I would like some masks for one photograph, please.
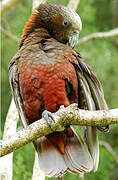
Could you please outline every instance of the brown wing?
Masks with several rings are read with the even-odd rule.
[[[101,85],[95,73],[91,67],[82,59],[80,55],[79,54],[77,58],[78,62],[78,65],[73,63],[73,64],[75,68],[79,83],[78,94],[79,98],[80,97],[80,95],[82,100],[86,101],[85,106],[88,106],[85,108],[89,109],[93,108],[91,103],[89,100],[90,96],[94,104],[94,106],[93,104],[95,110],[104,110],[108,109],[106,102],[104,98],[104,93]],[[81,91],[82,91],[83,96],[81,96]],[[82,108],[80,104],[79,107],[80,108]]]
[[[17,62],[20,57],[20,56],[16,54],[16,55],[11,61],[9,65],[9,79],[12,91],[13,96],[18,112],[23,125],[25,128],[28,124],[28,120],[26,118],[25,114],[23,110],[24,109],[23,106],[22,99],[20,93],[19,82],[18,77],[19,79],[18,74],[18,69]]]
[[[81,58],[80,54],[76,57],[78,61],[78,64],[73,62],[71,62],[75,68],[78,80],[78,104],[79,108],[83,109],[94,110],[101,110],[108,109],[106,102],[105,102],[103,90],[101,85],[94,72],[90,66]],[[98,166],[99,158],[99,146],[97,134],[97,128],[100,130],[105,132],[109,130],[109,126],[104,126],[106,127],[84,127],[84,137],[87,144],[92,157],[94,161],[94,171],[96,171]]]

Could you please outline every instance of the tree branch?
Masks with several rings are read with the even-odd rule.
[[[77,8],[80,1],[81,0],[75,0],[77,1],[73,0],[69,0],[68,7],[76,11]]]
[[[0,141],[0,148],[1,146],[0,152],[0,156],[3,156],[23,146],[36,139],[53,132],[54,131],[60,131],[64,130],[64,127],[73,124],[73,125],[88,126],[104,126],[110,124],[118,124],[118,109],[106,110],[93,111],[83,110],[78,109],[77,104],[72,104],[66,108],[61,108],[58,112],[54,113],[55,121],[55,123],[52,119],[52,125],[53,131],[50,129],[46,122],[44,118],[41,119],[30,125],[26,128],[20,131],[15,134],[10,138],[5,140]]]
[[[118,164],[118,156],[113,149],[110,144],[105,141],[100,141],[100,145],[104,147],[114,158],[115,159],[117,164]]]
[[[115,29],[105,32],[99,32],[88,35],[82,38],[78,41],[78,45],[81,45],[87,42],[87,41],[99,38],[106,38],[111,37],[118,36],[118,28],[115,28]]]
[[[7,116],[5,123],[4,133],[3,138],[3,140],[10,137],[16,132],[16,128],[18,119],[18,115],[15,104],[13,98],[11,102],[11,103]],[[12,165],[13,153],[11,153],[5,156],[0,158],[0,165],[1,163],[0,170],[0,179],[3,180],[12,180]]]
[[[4,33],[5,35],[18,42],[19,40],[19,38],[14,35],[9,31],[5,29],[2,27],[0,27],[0,31]]]

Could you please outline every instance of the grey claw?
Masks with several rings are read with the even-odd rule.
[[[51,129],[52,131],[53,129],[52,128],[52,124],[50,120],[50,117],[55,123],[56,121],[56,120],[53,114],[54,113],[52,113],[49,111],[45,110],[42,114],[43,119],[44,118]]]
[[[97,129],[101,131],[102,132],[108,132],[109,130],[109,125],[105,126],[97,126]]]

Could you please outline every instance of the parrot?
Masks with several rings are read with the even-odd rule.
[[[50,118],[53,118],[53,113],[57,112],[61,106],[67,107],[73,103],[78,103],[78,108],[88,110],[107,110],[108,108],[104,96],[102,86],[91,66],[83,59],[79,52],[75,51],[74,48],[78,41],[79,35],[82,29],[82,24],[80,16],[75,11],[64,6],[52,4],[40,4],[31,15],[23,30],[21,38],[19,42],[18,50],[16,54],[9,63],[9,79],[15,103],[24,128],[43,117],[51,128],[51,123]],[[72,124],[61,131],[55,131],[34,141],[34,146],[38,155],[39,166],[42,172],[48,177],[55,177],[59,178],[63,177],[66,172],[83,174],[88,172],[97,170],[99,161],[99,144],[97,132],[99,131],[104,132],[109,132],[109,126],[100,126],[96,127],[87,126],[82,127],[82,135],[77,132],[76,128]]]

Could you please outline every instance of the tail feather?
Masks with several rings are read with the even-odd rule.
[[[66,165],[63,159],[63,157],[56,147],[45,137],[42,137],[39,142],[35,141],[35,142],[37,149],[39,160],[40,169],[43,171],[46,176],[51,177],[55,176],[56,177],[61,176],[67,169]]]
[[[76,137],[74,136],[75,137],[71,137],[67,138],[65,149],[65,158],[66,164],[70,172],[79,173],[83,173],[91,171],[93,167],[93,161],[88,151],[87,147],[83,145],[81,147],[81,142],[80,144]]]
[[[96,171],[98,167],[99,159],[99,144],[97,134],[97,128],[95,127],[84,127],[84,131],[85,139],[87,141],[85,141],[88,147],[90,153],[93,159],[94,165],[93,170]],[[89,86],[88,82],[85,77],[80,75],[81,77],[81,78],[80,82],[84,90],[84,94],[86,99],[87,105],[87,109],[92,110],[96,110],[96,103],[97,105],[96,101],[93,100],[96,99],[92,97],[95,96],[97,98],[95,94],[93,96],[93,90],[92,86],[93,84],[90,86]],[[91,89],[92,88],[92,91]]]
[[[76,135],[69,137],[67,135],[65,139],[64,137],[64,143],[65,147],[64,154],[60,153],[60,152],[57,147],[52,144],[50,140],[46,137],[43,137],[39,140],[41,141],[35,141],[35,146],[37,150],[38,154],[39,160],[40,169],[43,171],[46,176],[51,177],[60,177],[62,176],[68,171],[72,173],[83,173],[91,171],[93,168],[93,159],[92,159],[87,147],[87,146],[83,141],[77,133],[78,138],[77,139]],[[71,127],[74,133],[76,133],[73,127]]]
[[[98,167],[99,161],[99,143],[97,133],[97,128],[95,127],[85,127],[84,132],[85,142],[87,143],[88,147],[90,153],[93,158],[94,165],[93,170],[96,171]]]

